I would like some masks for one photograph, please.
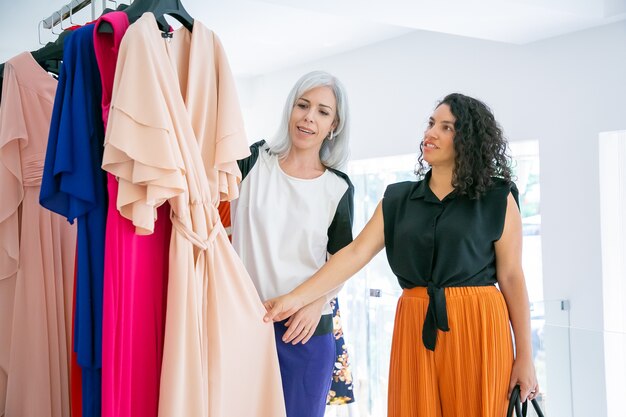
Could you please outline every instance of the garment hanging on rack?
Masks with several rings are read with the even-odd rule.
[[[2,340],[0,348],[0,415],[26,417],[69,417],[69,386],[68,363],[70,355],[71,315],[76,229],[59,216],[40,207],[38,201],[47,139],[57,81],[47,74],[29,53],[25,52],[9,60],[5,66],[3,95],[0,107],[0,189],[3,193],[0,208],[0,333]]]
[[[71,33],[69,29],[62,32],[54,42],[49,42],[44,46],[36,50],[31,52],[33,59],[46,71],[51,75],[58,76],[59,72],[60,62],[62,58],[64,38]],[[0,98],[2,95],[2,83],[5,63],[1,63],[0,66]]]
[[[170,248],[166,330],[159,402],[159,416],[262,417],[279,417],[285,415],[281,384],[272,326],[262,320],[265,310],[244,268],[229,242],[219,218],[217,205],[220,198],[234,198],[237,194],[237,160],[246,156],[248,151],[233,81],[221,44],[214,34],[196,20],[192,34],[182,27],[171,35],[161,34],[153,14],[147,13],[128,29],[120,48],[106,138],[103,168],[119,177],[118,210],[135,225],[137,232],[144,234],[153,232],[156,208],[166,201],[170,201],[173,226]],[[239,374],[234,369],[245,369],[245,383]]]
[[[105,174],[100,167],[102,159],[103,128],[101,114],[101,84],[93,47],[93,35],[94,25],[90,24],[74,31],[65,41],[64,60],[59,80],[46,155],[40,201],[43,206],[66,217],[71,222],[78,220],[77,287],[74,346],[82,372],[82,417],[99,417],[101,412],[102,285],[104,262],[104,236],[105,232],[107,199]]]
[[[74,328],[76,321],[76,291],[77,261],[77,255],[75,258],[73,288],[72,313],[72,329],[70,367],[70,415],[73,417],[82,417],[82,371],[80,366],[78,363],[78,356],[73,347],[75,346],[75,335]],[[77,247],[75,253],[77,253]]]
[[[105,254],[103,328],[103,408],[102,417],[157,417],[165,321],[165,304],[167,293],[169,246],[171,234],[171,223],[169,219],[169,204],[165,203],[157,209],[154,234],[137,236],[132,222],[121,216],[117,210],[118,183],[113,175],[108,174],[109,203],[107,219]],[[96,54],[102,79],[103,97],[102,104],[103,122],[107,124],[116,65],[120,44],[129,24],[127,14],[120,12],[113,12],[101,17],[96,24],[94,35]],[[104,22],[108,23],[108,32],[101,33],[98,29]]]

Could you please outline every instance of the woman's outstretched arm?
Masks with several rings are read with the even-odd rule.
[[[285,295],[265,301],[264,305],[268,310],[263,320],[268,321],[272,320],[279,321],[286,319],[303,307],[331,291],[346,281],[368,263],[384,246],[384,225],[381,200],[378,205],[373,215],[364,228],[354,241],[332,256],[330,260],[317,272],[309,279],[289,293]]]

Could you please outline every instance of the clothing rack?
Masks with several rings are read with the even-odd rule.
[[[93,21],[96,17],[96,8],[95,1],[89,0],[72,0],[71,2],[65,5],[55,12],[50,15],[49,17],[42,20],[43,27],[47,29],[51,29],[73,15],[89,5],[91,5],[91,16]],[[106,0],[102,0],[102,10],[106,7]]]

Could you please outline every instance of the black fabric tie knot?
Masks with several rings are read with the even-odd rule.
[[[422,332],[422,339],[425,346],[429,350],[434,351],[436,343],[437,335],[437,330],[449,331],[446,301],[444,288],[436,287],[432,281],[428,281],[427,291],[429,298],[429,302],[426,316],[424,322]]]

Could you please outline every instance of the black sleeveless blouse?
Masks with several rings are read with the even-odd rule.
[[[383,208],[385,243],[388,261],[402,288],[428,287],[429,305],[422,332],[423,343],[430,351],[435,349],[437,330],[448,331],[447,316],[444,287],[450,287],[494,285],[497,281],[494,244],[502,235],[506,211],[508,194],[512,193],[518,205],[518,190],[514,183],[497,178],[486,194],[477,199],[471,199],[454,191],[442,200],[437,199],[428,184],[432,172],[428,172],[423,180],[416,182],[404,182],[388,185],[383,200]]]

